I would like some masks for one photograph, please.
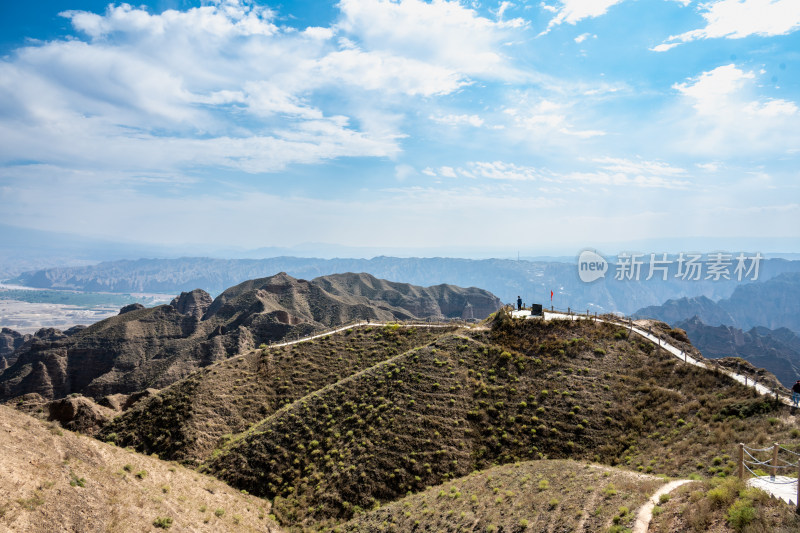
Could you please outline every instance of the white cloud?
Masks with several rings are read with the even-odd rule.
[[[610,171],[629,174],[648,174],[668,176],[678,176],[686,174],[686,170],[681,168],[672,166],[666,163],[658,161],[632,160],[621,158],[604,157],[594,159],[594,162],[600,164],[602,168]]]
[[[342,19],[338,25],[347,33],[356,36],[369,50],[400,54],[427,62],[471,76],[499,79],[518,79],[524,75],[511,67],[508,60],[501,52],[502,46],[510,36],[509,31],[524,27],[527,23],[519,18],[495,21],[479,16],[475,10],[466,7],[457,1],[435,0],[430,3],[420,0],[341,0],[339,7],[342,12]]]
[[[437,175],[435,171],[429,167],[427,167],[421,171],[422,173],[423,174],[424,174],[431,177],[437,177]]]
[[[469,115],[463,114],[459,115],[451,114],[446,115],[436,116],[432,115],[428,118],[433,121],[442,124],[456,126],[469,125],[475,127],[480,127],[484,124],[484,120],[479,115]]]
[[[792,116],[798,114],[798,107],[795,103],[780,99],[771,99],[761,102],[749,102],[744,108],[745,113],[756,116],[771,118]]]
[[[509,1],[502,1],[499,6],[496,13],[497,15],[498,20],[502,20],[505,13],[507,9],[511,8],[509,7],[514,7],[513,3]]]
[[[700,4],[699,10],[706,22],[705,27],[669,37],[665,43],[673,47],[677,44],[701,39],[720,38],[738,39],[754,35],[765,37],[781,35],[785,35],[800,29],[800,3],[796,0],[718,0]],[[663,51],[667,49],[660,45],[654,51]]]
[[[560,0],[558,4],[552,9],[556,16],[549,23],[546,31],[557,25],[564,23],[575,24],[579,21],[588,18],[594,18],[604,15],[608,10],[611,7],[622,2],[624,0]]]
[[[584,33],[574,38],[574,41],[579,44],[583,42],[589,38],[595,38],[598,36],[588,33]]]
[[[522,166],[500,161],[492,162],[472,162],[467,165],[475,176],[485,178],[497,180],[522,181],[534,181],[540,178],[541,172],[534,167]]]
[[[680,144],[690,151],[705,153],[715,157],[725,154],[765,153],[784,152],[789,150],[800,142],[800,134],[796,125],[800,111],[796,103],[787,100],[770,98],[759,98],[756,92],[757,75],[753,72],[741,70],[734,63],[703,72],[700,76],[672,86],[683,96],[682,104],[688,104],[693,108],[694,114],[687,115],[681,111],[676,112],[684,118],[679,122],[683,132],[678,135]]]
[[[742,93],[744,88],[757,77],[753,72],[746,72],[738,68],[733,63],[715,68],[711,71],[702,73],[699,77],[683,83],[672,85],[675,89],[690,99],[694,108],[701,114],[710,115],[728,114],[732,111],[768,118],[795,115],[799,110],[795,103],[780,99],[769,99],[761,101],[744,101]]]
[[[359,86],[364,89],[389,93],[401,93],[413,96],[419,95],[428,96],[448,94],[469,83],[465,75],[455,70],[411,58],[397,56],[381,51],[365,52],[354,48],[331,53],[319,60],[314,69],[322,80],[339,80],[351,86]]]
[[[446,166],[441,166],[438,173],[441,176],[449,178],[455,178],[458,176],[457,175],[455,171],[452,167]]]
[[[500,52],[510,32],[525,26],[522,20],[492,21],[454,1],[419,1],[345,0],[340,4],[341,22],[329,28],[313,27],[301,31],[276,25],[273,11],[246,0],[217,0],[185,11],[169,10],[156,14],[126,4],[112,5],[102,14],[74,11],[63,13],[85,39],[56,40],[25,47],[0,60],[0,109],[2,137],[0,163],[25,159],[70,167],[127,166],[132,172],[159,168],[172,171],[206,165],[256,173],[278,171],[293,163],[315,163],[337,157],[395,157],[399,152],[400,122],[392,98],[432,97],[452,93],[482,77],[508,80],[521,76]],[[478,127],[483,121],[475,115],[453,115],[443,120],[460,121]],[[418,39],[421,34],[435,37],[434,43]],[[363,97],[374,91],[382,98]]]
[[[690,98],[693,102],[693,106],[700,114],[714,114],[728,107],[730,95],[735,94],[745,85],[745,81],[754,79],[755,75],[751,72],[744,72],[732,64],[718,67],[710,71],[702,73],[699,77],[680,84],[674,84],[673,88]]]
[[[717,162],[709,162],[707,163],[697,163],[696,166],[701,169],[708,172],[712,172],[712,173],[716,172],[720,169],[722,165]]]
[[[680,45],[680,43],[663,43],[650,48],[649,50],[657,52],[665,52]]]
[[[437,174],[448,177],[464,177],[514,182],[567,183],[573,182],[582,184],[641,188],[682,189],[689,187],[688,175],[685,170],[660,161],[635,160],[620,158],[605,157],[591,160],[591,170],[577,171],[555,172],[547,169],[501,161],[470,162],[460,168],[442,167]]]
[[[520,99],[520,103],[525,104],[525,107],[513,107],[505,109],[504,113],[511,117],[516,128],[524,130],[526,134],[541,137],[546,137],[556,133],[565,136],[582,138],[583,139],[606,135],[606,131],[587,129],[577,129],[568,118],[567,114],[571,104],[561,103],[546,99],[540,99],[534,104],[527,103],[528,95],[523,95]]]

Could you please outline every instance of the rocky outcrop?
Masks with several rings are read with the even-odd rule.
[[[118,314],[121,315],[134,311],[140,310],[145,308],[145,306],[139,303],[134,303],[128,305],[121,308]]]
[[[15,351],[22,347],[27,342],[33,337],[28,334],[24,335],[8,328],[2,328],[0,331],[0,358],[6,358],[11,365],[16,359],[16,357],[11,358]]]
[[[118,394],[128,395],[149,388],[162,388],[213,362],[289,336],[303,336],[357,320],[381,321],[461,318],[468,303],[474,318],[483,318],[500,307],[500,300],[486,290],[440,285],[427,288],[381,280],[367,274],[345,274],[322,277],[311,281],[295,279],[283,273],[271,277],[248,281],[226,290],[213,301],[202,289],[183,293],[169,304],[151,308],[134,305],[123,309],[120,314],[68,335],[56,330],[40,330],[30,341],[30,345],[17,351],[18,360],[0,375],[0,401],[29,393],[36,393],[47,399],[59,399],[75,393],[94,398]],[[105,404],[113,408],[111,399]]]
[[[82,433],[92,435],[117,413],[113,410],[99,405],[90,399],[82,396],[70,397],[54,401],[48,404],[49,415],[47,420],[59,422],[64,427],[72,431],[78,431]]]
[[[85,329],[86,329],[87,326],[83,325],[76,325],[68,329],[63,332],[65,336],[71,336]]]
[[[170,305],[176,309],[182,314],[188,314],[200,320],[211,305],[213,301],[210,295],[205,291],[201,289],[196,289],[189,292],[183,292],[177,297],[170,302]]]

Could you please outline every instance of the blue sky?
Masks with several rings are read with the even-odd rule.
[[[521,251],[523,255],[576,252],[583,247],[599,247],[609,254],[633,245],[646,252],[719,249],[798,252],[800,239],[800,3],[795,0],[618,0],[480,1],[364,0],[275,2],[161,0],[135,6],[84,0],[54,0],[32,3],[2,2],[0,19],[0,224],[173,246],[189,243],[249,248],[319,242],[423,254]]]

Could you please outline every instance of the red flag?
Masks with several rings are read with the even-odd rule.
[[[554,294],[552,290],[551,289],[550,298],[552,303],[553,295]]]

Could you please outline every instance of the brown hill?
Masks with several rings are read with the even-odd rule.
[[[109,445],[88,437],[77,435],[4,406],[0,408],[0,532],[47,533],[77,531],[105,531],[109,532],[154,531],[169,526],[170,531],[197,532],[263,532],[280,533],[281,529],[269,519],[270,506],[268,502],[233,489],[219,481],[177,465]]]
[[[212,453],[204,469],[238,487],[274,500],[274,512],[283,525],[294,530],[324,530],[369,509],[493,465],[540,458],[572,458],[673,476],[732,474],[736,465],[731,458],[736,441],[800,443],[791,426],[777,419],[786,408],[770,402],[722,374],[687,365],[614,325],[589,322],[500,321],[494,330],[445,334],[431,343],[393,356],[280,408]]]
[[[130,446],[145,453],[158,453],[160,457],[197,465],[209,457],[214,449],[234,434],[240,433],[286,405],[380,362],[389,357],[429,343],[443,335],[452,332],[455,328],[407,328],[388,326],[361,328],[290,346],[253,351],[210,366],[170,386],[157,395],[142,401],[104,427],[99,438],[116,442],[120,446]]]
[[[209,364],[249,350],[259,345],[295,336],[303,336],[355,320],[383,321],[436,318],[460,318],[466,311],[481,319],[501,306],[499,300],[488,292],[475,288],[465,289],[444,285],[427,288],[378,280],[366,274],[347,274],[322,277],[312,281],[297,280],[284,273],[267,278],[248,281],[227,290],[210,303],[208,295],[199,290],[182,294],[169,305],[147,308],[130,307],[125,312],[72,334],[32,339],[30,345],[15,353],[17,361],[0,374],[0,401],[35,392],[46,399],[61,398],[73,392],[95,397],[118,393],[129,393],[147,388],[162,388]]]

